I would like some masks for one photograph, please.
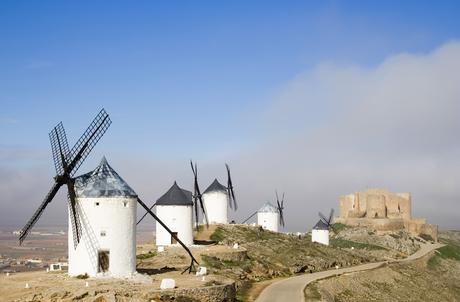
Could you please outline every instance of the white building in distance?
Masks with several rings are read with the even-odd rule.
[[[329,230],[327,225],[321,220],[320,219],[314,227],[313,226],[312,235],[312,242],[316,242],[321,243],[319,244],[329,245]]]
[[[75,249],[69,208],[69,228],[68,235],[69,263],[68,272],[70,276],[85,274],[94,276],[129,277],[136,272],[136,219],[137,195],[129,186],[112,168],[104,157],[97,168],[93,171],[75,178],[76,206],[81,225],[81,237],[79,243]]]
[[[229,198],[227,188],[223,185],[219,183],[216,178],[211,185],[205,190],[202,196],[205,210],[209,225],[210,224],[228,224],[228,204]],[[206,223],[204,216],[203,218],[203,223]]]
[[[155,208],[157,217],[164,222],[170,229],[185,245],[189,246],[193,244],[193,208],[192,193],[179,187],[175,181],[173,186],[162,196],[157,200]],[[166,246],[178,244],[176,241],[166,229],[157,222],[156,225],[156,246]]]
[[[278,232],[279,220],[279,213],[277,208],[273,206],[270,202],[267,202],[258,210],[257,215],[257,224],[261,226],[265,229],[275,232]]]

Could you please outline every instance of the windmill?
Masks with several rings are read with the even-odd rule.
[[[194,189],[192,197],[193,197],[194,203],[195,220],[196,230],[198,231],[199,220],[198,213],[198,206],[200,207],[204,218],[205,223],[206,221],[206,226],[208,226],[208,220],[205,208],[203,202],[202,194],[201,193],[198,182],[198,171],[196,161],[194,165],[191,159],[190,163],[191,167],[194,177]]]
[[[198,175],[197,164],[190,161],[191,166],[193,174],[194,174],[194,192],[192,195],[194,202],[194,207],[196,223],[196,227],[198,230],[198,207],[200,207],[204,217],[205,217],[206,222],[207,220],[206,213],[203,204],[202,196],[198,183]],[[148,213],[146,213],[138,220],[137,224],[138,224],[145,218]],[[148,209],[152,209],[156,206],[156,202]]]
[[[23,242],[44,211],[47,206],[53,199],[62,186],[66,184],[68,191],[68,199],[72,232],[74,245],[75,250],[80,242],[82,232],[81,221],[77,210],[76,203],[75,180],[74,176],[79,168],[97,143],[107,130],[111,123],[109,116],[103,108],[93,120],[87,129],[75,144],[71,150],[69,147],[62,121],[49,133],[53,158],[57,174],[54,178],[54,184],[39,207],[20,232],[19,237],[19,244]],[[139,197],[136,197],[138,203],[156,220],[164,227],[187,252],[191,258],[191,264],[183,273],[188,270],[190,274],[195,264],[199,264],[191,252],[177,237],[151,210]]]
[[[253,213],[241,223],[243,224],[245,223],[257,214],[257,224],[261,226],[265,229],[271,230],[277,232],[278,230],[278,224],[283,227],[285,226],[284,216],[283,212],[284,208],[284,192],[280,202],[277,191],[275,190],[277,207],[273,206],[270,202],[266,202],[260,209]]]
[[[76,200],[76,195],[74,185],[74,176],[78,169],[84,161],[111,124],[111,120],[103,108],[94,119],[80,138],[70,150],[62,122],[59,123],[49,134],[51,144],[54,163],[57,175],[54,178],[54,184],[39,207],[20,232],[19,239],[20,245],[24,241],[29,233],[40,217],[47,206],[53,199],[59,190],[63,185],[67,185],[70,217],[74,242],[74,248],[76,248],[80,240],[81,234],[81,226],[79,216],[75,206]]]
[[[325,245],[329,245],[329,228],[331,228],[334,211],[334,209],[331,209],[330,213],[328,218],[320,212],[318,213],[320,218],[320,219],[317,223],[313,228],[312,233],[312,242],[317,242]]]
[[[209,185],[202,195],[203,199],[204,207],[207,215],[207,219],[206,223],[217,224],[228,224],[228,208],[236,210],[237,206],[231,175],[229,166],[225,163],[227,174],[227,186],[225,186],[218,181],[217,178]]]

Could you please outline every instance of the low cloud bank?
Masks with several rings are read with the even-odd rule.
[[[458,187],[460,176],[460,145],[458,137],[460,130],[460,43],[450,42],[427,54],[402,54],[391,56],[374,68],[365,68],[358,66],[340,66],[328,62],[297,76],[269,101],[263,112],[254,112],[254,119],[247,122],[253,148],[225,151],[225,158],[213,153],[211,159],[199,161],[202,191],[217,175],[223,184],[226,180],[224,164],[227,160],[231,165],[236,192],[240,206],[239,211],[231,214],[239,222],[258,208],[267,200],[273,200],[275,189],[286,192],[286,209],[287,231],[304,231],[316,224],[318,211],[328,212],[331,207],[338,209],[338,196],[369,188],[386,188],[392,191],[413,193],[413,216],[425,217],[444,228],[460,228],[460,195]],[[175,178],[185,187],[191,188],[191,172],[186,159],[159,162],[152,158],[134,158],[128,154],[107,154],[109,161],[114,167],[142,197],[151,202],[167,190]],[[0,207],[2,225],[26,220],[39,204],[41,197],[37,199],[37,192],[45,194],[48,183],[36,175],[48,175],[50,171],[43,167],[31,169],[13,169],[11,165],[1,164],[0,171],[2,201]],[[59,202],[44,219],[62,222],[65,202]]]

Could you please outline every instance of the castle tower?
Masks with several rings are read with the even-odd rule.
[[[107,275],[114,277],[128,277],[136,272],[136,219],[137,195],[121,177],[113,170],[104,157],[97,168],[91,172],[80,176],[75,179],[76,207],[81,223],[81,239],[75,250],[69,208],[69,230],[68,234],[69,260],[68,274],[72,276],[87,274],[91,276]]]
[[[369,218],[386,218],[387,216],[386,205],[385,200],[385,196],[381,194],[375,193],[369,193],[367,197],[367,204],[366,217]]]
[[[175,181],[171,188],[162,196],[157,200],[155,208],[156,210],[156,214],[176,235],[184,244],[188,246],[193,244],[193,208],[192,193],[179,187]],[[156,246],[166,246],[178,244],[168,231],[157,222],[156,225]]]
[[[204,206],[208,220],[209,224],[228,224],[228,204],[229,198],[227,188],[223,185],[219,183],[216,178],[211,185],[204,191],[203,195],[203,200]],[[205,223],[204,217],[202,222]]]

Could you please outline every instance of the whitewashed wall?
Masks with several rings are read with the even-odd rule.
[[[178,237],[184,244],[188,246],[193,244],[193,210],[192,206],[178,205],[177,206],[171,205],[158,205],[154,208],[156,209],[156,214],[168,227],[172,231],[178,233]],[[156,246],[167,246],[171,245],[171,235],[156,221]]]
[[[210,192],[203,194],[203,201],[205,210],[207,215],[208,221],[211,224],[228,224],[228,196],[226,192],[218,191],[213,191],[215,192]],[[205,223],[204,217],[202,222]]]
[[[109,268],[108,275],[115,277],[127,277],[136,272],[136,214],[137,202],[136,198],[114,197],[108,198],[77,198],[77,209],[81,222],[82,230],[82,234],[80,242],[75,251],[69,210],[68,246],[69,252],[69,275],[74,276],[87,273],[90,277],[98,275],[98,251],[102,250],[109,251]],[[101,235],[105,232],[105,236]]]
[[[329,231],[327,230],[312,230],[312,242],[317,242],[325,245],[329,245]]]
[[[278,232],[279,221],[279,217],[278,213],[272,212],[258,212],[257,215],[257,224],[261,226],[265,229],[276,232]]]

